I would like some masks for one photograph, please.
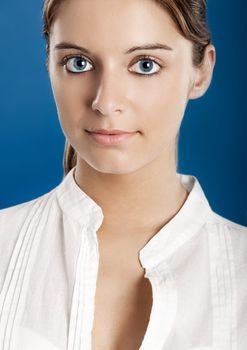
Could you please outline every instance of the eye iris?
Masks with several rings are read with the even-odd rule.
[[[142,60],[143,64],[142,62],[142,67],[143,67],[145,71],[148,70],[152,69],[153,65],[153,62],[148,60]]]
[[[85,60],[81,58],[79,58],[75,60],[74,67],[76,68],[80,67],[78,68],[85,68],[86,64]]]

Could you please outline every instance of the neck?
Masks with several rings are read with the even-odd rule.
[[[165,167],[165,162],[158,159],[144,167],[134,172],[126,174],[112,174],[99,172],[90,166],[83,160],[78,157],[75,174],[75,179],[80,188],[90,196],[102,209],[104,215],[103,228],[113,232],[119,232],[119,228],[123,228],[126,231],[133,232],[137,230],[142,231],[158,230],[168,222],[180,209],[186,200],[188,193],[181,183],[176,173],[176,166]]]

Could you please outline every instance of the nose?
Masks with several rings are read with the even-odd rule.
[[[111,116],[115,114],[120,112],[124,112],[124,105],[123,101],[124,97],[124,89],[123,82],[120,78],[113,74],[108,72],[107,77],[106,74],[103,74],[97,89],[96,90],[96,94],[93,100],[92,105],[92,110],[97,112],[99,114],[105,116]]]

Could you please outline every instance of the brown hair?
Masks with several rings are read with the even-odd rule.
[[[153,0],[161,7],[167,11],[177,26],[178,29],[182,35],[193,43],[193,65],[198,66],[202,63],[204,56],[204,52],[207,45],[211,44],[211,35],[208,28],[206,14],[207,0]],[[46,50],[47,58],[46,65],[48,68],[49,54],[49,39],[52,25],[60,7],[66,0],[44,0],[43,9],[43,36],[46,41]],[[64,176],[77,164],[77,154],[71,144],[66,140],[64,152],[63,164],[64,168]],[[176,139],[176,144],[178,147],[179,134],[178,132]],[[175,160],[177,164],[177,147],[176,148]]]

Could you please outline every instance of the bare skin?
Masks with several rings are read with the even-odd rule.
[[[144,278],[144,270],[138,258],[138,252],[162,227],[176,215],[189,195],[176,176],[175,142],[188,100],[201,97],[210,85],[215,61],[215,48],[210,44],[206,49],[203,63],[199,68],[192,65],[192,43],[181,36],[169,15],[152,0],[126,0],[122,1],[110,0],[72,0],[63,4],[55,21],[50,39],[49,74],[61,125],[65,136],[77,152],[77,163],[75,177],[77,183],[102,209],[104,216],[103,224],[97,233],[99,242],[100,260],[96,292],[92,350],[119,350],[123,349],[134,350],[139,348],[148,324],[152,302],[152,294],[150,282]],[[136,132],[132,138],[117,145],[109,147],[96,144],[84,130],[89,128],[119,129]],[[69,73],[66,69],[71,69],[72,63],[62,66],[57,63],[67,54],[77,57],[81,52],[77,49],[55,49],[56,44],[67,41],[87,48],[92,54],[84,54],[86,67],[84,72]],[[144,54],[156,60],[153,64],[152,76],[146,77],[140,61]],[[154,49],[136,50],[129,54],[123,53],[132,47],[147,44],[163,43],[171,49]]]
[[[103,349],[116,350],[126,349],[135,350],[140,348],[148,323],[152,305],[152,290],[151,285],[148,279],[144,278],[144,270],[139,266],[137,250],[131,253],[136,256],[135,262],[133,258],[127,262],[122,252],[127,250],[122,246],[123,251],[121,252],[117,241],[112,242],[104,240],[103,233],[99,231],[98,235],[100,250],[100,259],[95,301],[94,327],[92,334],[92,349],[97,350]]]

